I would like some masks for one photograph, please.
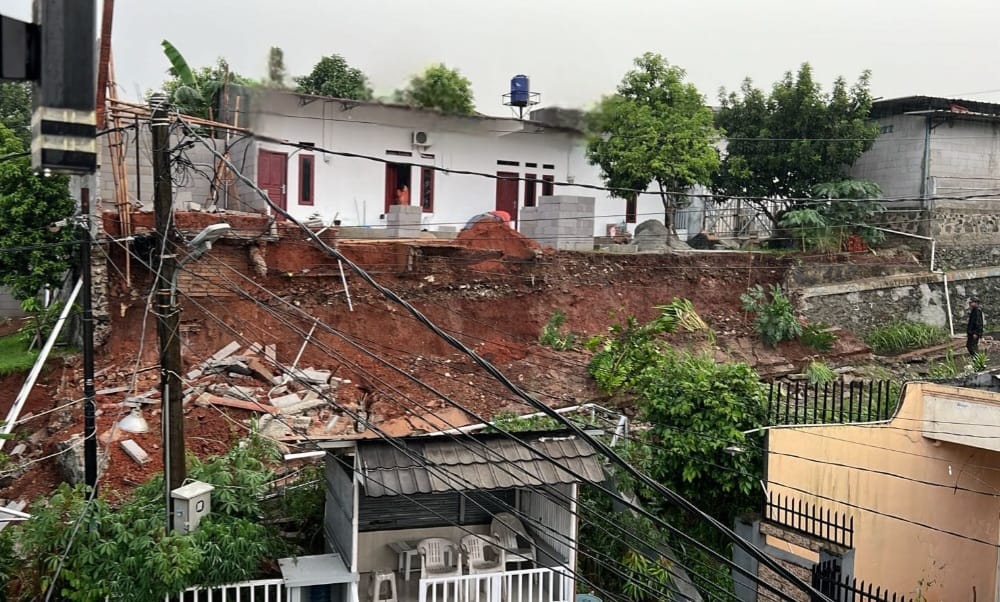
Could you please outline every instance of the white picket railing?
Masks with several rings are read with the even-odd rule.
[[[289,598],[283,580],[279,578],[271,579],[256,580],[239,583],[208,587],[197,587],[189,588],[182,593],[164,597],[164,602],[287,602]]]
[[[421,579],[419,583],[419,602],[572,602],[574,598],[573,591],[573,582],[566,570],[559,568],[537,568],[532,569],[480,574]]]

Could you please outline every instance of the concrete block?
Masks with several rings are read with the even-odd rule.
[[[283,415],[289,415],[300,414],[308,410],[317,408],[327,406],[328,402],[324,399],[316,399],[308,401],[304,401],[286,406],[281,408]]]
[[[136,462],[141,465],[148,463],[150,459],[149,455],[132,439],[127,439],[120,442],[120,445],[125,453]]]
[[[240,349],[240,344],[235,340],[218,351],[214,355],[213,353],[212,359],[217,361],[222,360],[226,358],[235,353]]]

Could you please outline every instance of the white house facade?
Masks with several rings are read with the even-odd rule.
[[[327,222],[337,219],[345,226],[382,227],[391,204],[422,206],[424,230],[461,229],[472,216],[491,211],[507,211],[516,225],[519,209],[536,205],[542,196],[561,195],[594,196],[594,235],[605,235],[608,224],[631,223],[663,215],[658,197],[644,194],[633,208],[624,201],[585,186],[602,186],[599,168],[586,161],[584,133],[574,128],[505,117],[448,115],[406,106],[335,99],[281,91],[265,91],[255,95],[249,113],[249,126],[257,139],[257,184],[297,219],[317,215]]]

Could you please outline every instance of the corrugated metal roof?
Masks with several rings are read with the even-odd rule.
[[[373,497],[443,492],[456,490],[501,489],[585,481],[600,482],[605,478],[599,458],[591,445],[575,436],[562,433],[531,434],[520,433],[519,438],[525,445],[512,440],[505,434],[485,434],[467,435],[460,438],[422,437],[396,439],[391,442],[380,440],[360,441],[357,446],[366,495]]]

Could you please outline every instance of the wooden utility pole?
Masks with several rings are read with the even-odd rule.
[[[163,434],[163,451],[168,533],[173,527],[173,501],[169,492],[182,486],[186,477],[181,372],[181,356],[179,332],[179,311],[175,303],[177,268],[176,252],[179,246],[173,221],[173,212],[168,101],[164,94],[154,94],[150,99],[153,161],[155,226],[158,234],[157,246],[160,250],[156,288],[156,298],[160,355]]]

